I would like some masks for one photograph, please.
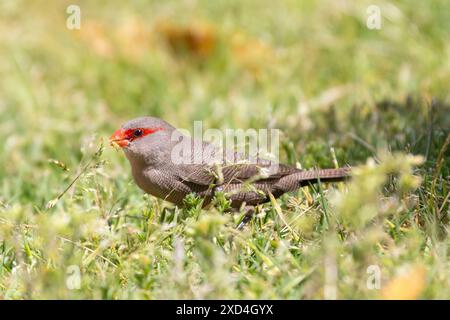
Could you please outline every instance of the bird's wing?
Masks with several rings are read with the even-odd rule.
[[[242,183],[249,182],[267,182],[279,179],[285,176],[298,172],[298,169],[285,165],[267,162],[258,164],[239,163],[219,165],[189,164],[185,164],[177,166],[177,175],[180,180],[187,183],[208,187],[221,185]]]

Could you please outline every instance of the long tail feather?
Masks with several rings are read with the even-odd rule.
[[[307,185],[311,183],[316,183],[320,180],[322,182],[334,182],[345,181],[351,177],[351,169],[348,167],[342,167],[344,168],[332,169],[322,169],[314,170],[302,171],[297,174],[297,178],[301,186]]]

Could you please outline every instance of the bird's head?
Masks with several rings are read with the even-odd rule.
[[[167,145],[170,141],[171,135],[175,128],[166,122],[164,120],[152,117],[140,117],[126,122],[120,129],[116,130],[110,138],[110,144],[118,146],[124,150],[126,155],[130,159],[142,160],[152,158],[152,155],[158,154],[161,148]]]

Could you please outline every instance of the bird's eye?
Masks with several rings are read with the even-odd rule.
[[[136,129],[135,131],[134,129],[133,135],[136,137],[138,137],[142,136],[143,132],[141,129]]]

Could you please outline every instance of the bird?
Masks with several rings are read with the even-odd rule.
[[[320,182],[338,182],[350,178],[350,167],[345,167],[334,169],[301,170],[295,167],[258,157],[249,158],[251,161],[244,161],[242,154],[232,150],[222,149],[211,143],[192,138],[162,119],[146,116],[128,121],[112,134],[109,141],[113,145],[122,148],[131,166],[131,173],[136,184],[145,192],[181,207],[185,205],[184,199],[190,194],[195,194],[203,200],[202,206],[207,207],[212,201],[217,192],[222,192],[229,201],[231,209],[238,211],[244,207],[250,213],[254,207],[270,201],[271,194],[275,199],[286,193],[291,192],[308,185]],[[188,152],[175,152],[182,144],[192,148],[187,148]]]

